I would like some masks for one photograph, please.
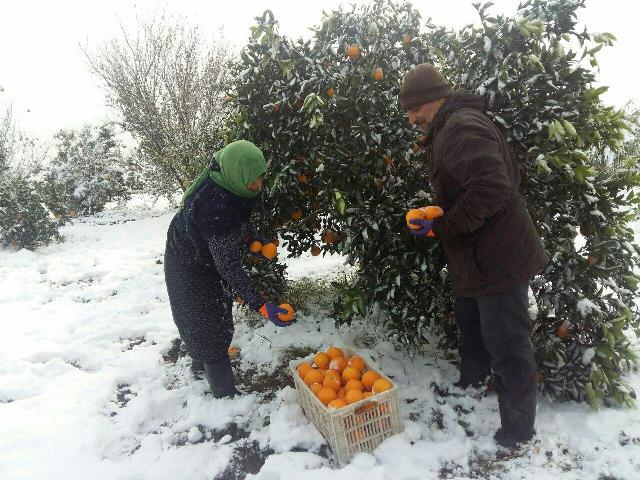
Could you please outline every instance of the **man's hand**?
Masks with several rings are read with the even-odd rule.
[[[436,237],[432,230],[433,225],[435,220],[414,219],[409,221],[411,224],[421,227],[418,229],[409,229],[411,234],[417,237]]]
[[[261,307],[259,311],[261,315],[268,319],[278,327],[285,327],[291,325],[294,321],[283,321],[279,319],[278,315],[282,314],[286,314],[289,312],[287,310],[271,302],[267,302]]]

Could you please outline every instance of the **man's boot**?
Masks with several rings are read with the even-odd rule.
[[[484,361],[486,359],[475,359],[476,361],[460,358],[460,379],[453,385],[464,390],[469,387],[478,388],[487,383],[487,379],[491,373],[489,363]]]
[[[235,380],[229,357],[225,356],[223,359],[213,362],[204,362],[204,370],[212,392],[215,398],[221,398],[236,395],[240,393],[235,387]]]

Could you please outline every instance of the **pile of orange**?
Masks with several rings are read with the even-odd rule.
[[[306,362],[299,365],[297,370],[300,377],[322,403],[329,408],[341,408],[392,388],[393,384],[374,370],[368,368],[366,362],[358,356],[347,357],[340,348],[333,346],[326,350],[316,353],[313,362]]]

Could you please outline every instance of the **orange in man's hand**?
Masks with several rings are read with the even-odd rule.
[[[287,310],[287,313],[279,314],[278,315],[279,320],[286,322],[292,321],[294,319],[295,315],[295,311],[292,306],[286,303],[282,304],[280,304],[279,307],[284,309]]]

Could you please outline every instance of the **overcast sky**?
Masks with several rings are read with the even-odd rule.
[[[0,2],[0,106],[12,105],[14,116],[20,130],[45,139],[61,128],[76,128],[86,123],[96,123],[109,119],[99,81],[89,73],[78,43],[98,46],[104,39],[117,35],[119,22],[130,23],[136,16],[164,10],[172,15],[185,17],[192,23],[200,26],[203,32],[213,34],[221,25],[228,40],[239,46],[246,40],[254,18],[268,8],[272,10],[280,24],[281,33],[294,38],[306,34],[306,29],[320,21],[322,9],[328,10],[348,2],[325,0],[321,2],[280,0],[256,0],[221,2],[210,0],[169,0],[165,2],[116,0],[17,0]],[[602,50],[599,58],[601,67],[600,81],[611,88],[603,99],[620,107],[630,99],[638,100],[639,66],[637,49],[640,45],[640,3],[636,0],[587,0],[587,7],[581,10],[579,19],[593,32],[609,31],[618,37],[616,46]],[[425,18],[431,16],[436,24],[457,27],[477,21],[477,13],[472,5],[473,0],[449,0],[441,1],[423,0],[412,2]],[[493,13],[515,14],[519,0],[494,0]]]

